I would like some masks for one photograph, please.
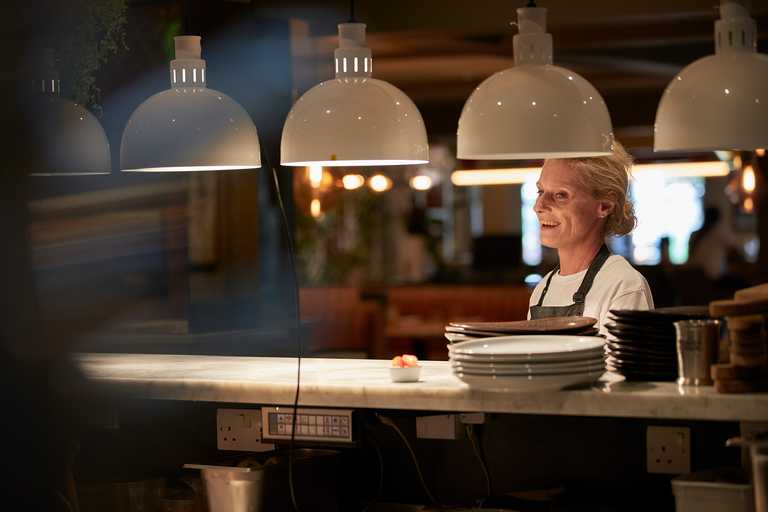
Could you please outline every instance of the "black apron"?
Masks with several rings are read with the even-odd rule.
[[[543,306],[543,302],[549,287],[553,275],[559,271],[559,265],[550,273],[537,304],[530,307],[530,311],[531,319],[535,319],[552,317],[575,316],[583,316],[585,299],[587,294],[591,288],[595,277],[611,253],[604,244],[591,263],[578,289],[573,296],[573,304],[565,306]]]

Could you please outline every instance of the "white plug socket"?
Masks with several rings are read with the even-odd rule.
[[[261,420],[261,411],[257,409],[217,409],[217,449],[222,450],[227,450],[261,452],[273,450],[275,445],[262,443]]]
[[[690,452],[690,427],[670,427],[648,426],[646,434],[647,460],[647,469],[649,473],[672,474],[680,474],[689,473],[691,465]]]

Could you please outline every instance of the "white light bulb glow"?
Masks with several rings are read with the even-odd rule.
[[[322,182],[323,176],[323,170],[322,166],[318,165],[310,165],[307,169],[307,174],[310,184],[311,188],[319,188]]]
[[[316,198],[311,200],[310,207],[310,212],[312,217],[314,218],[318,218],[322,215],[321,203],[319,199]]]
[[[534,177],[538,177],[541,167],[526,167],[524,168],[509,168],[474,170],[457,170],[452,173],[451,180],[455,186],[482,186],[521,184]],[[694,162],[635,164],[631,170],[634,175],[658,174],[668,177],[709,177],[726,176],[729,172],[728,163],[718,161],[716,162]]]
[[[342,184],[345,190],[353,190],[357,189],[361,187],[365,184],[365,179],[362,175],[358,174],[350,174],[342,176]]]
[[[756,185],[756,178],[753,167],[751,165],[747,165],[742,172],[742,178],[741,183],[744,191],[750,194],[755,191]]]
[[[316,165],[326,167],[339,167],[372,166],[405,165],[415,165],[428,163],[428,160],[326,160],[322,161],[285,162],[280,165],[287,166],[304,166],[304,167]]]
[[[410,179],[409,183],[411,188],[420,191],[424,191],[429,190],[432,186],[432,177],[425,175],[417,175]]]
[[[369,180],[369,185],[372,190],[376,192],[383,192],[388,190],[392,188],[392,180],[384,175],[379,174],[372,176]]]
[[[207,165],[203,166],[181,166],[159,167],[128,169],[122,169],[122,172],[190,172],[213,171],[243,170],[260,168],[257,166],[212,166]]]

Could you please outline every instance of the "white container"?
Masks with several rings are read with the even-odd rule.
[[[672,487],[676,505],[676,512],[754,512],[754,498],[752,485],[717,481],[712,472],[686,475],[672,479]]]
[[[418,382],[421,371],[421,366],[407,367],[390,367],[390,373],[392,382],[398,383],[413,382]]]
[[[263,500],[263,483],[264,471],[260,468],[219,466],[190,464],[184,464],[185,468],[200,469],[205,485],[209,512],[258,512],[262,510]]]

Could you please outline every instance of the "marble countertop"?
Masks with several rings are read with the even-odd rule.
[[[453,375],[447,361],[424,361],[420,382],[392,384],[389,373],[390,360],[302,358],[300,404],[306,406],[470,412],[485,412],[622,417],[717,420],[768,421],[768,394],[717,394],[712,387],[688,388],[683,392],[675,383],[625,382],[622,377],[607,373],[591,387],[581,389],[530,393],[480,391],[472,389]],[[104,354],[89,353],[75,355],[75,362],[86,379],[85,388],[132,398],[280,405],[292,404],[296,387],[297,361],[293,358],[134,354]]]

